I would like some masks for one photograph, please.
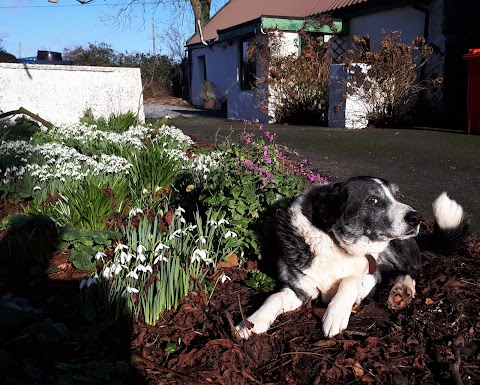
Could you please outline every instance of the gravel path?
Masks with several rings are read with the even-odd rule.
[[[163,118],[166,114],[172,117],[183,116],[193,116],[198,114],[199,109],[192,107],[177,106],[162,104],[154,103],[145,103],[144,105],[145,119],[158,119]]]

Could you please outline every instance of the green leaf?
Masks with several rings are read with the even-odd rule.
[[[62,240],[71,242],[77,240],[81,237],[81,233],[79,229],[77,229],[70,227],[65,227],[59,230],[59,238]]]
[[[173,343],[167,343],[166,348],[165,346],[165,351],[167,354],[171,354],[177,351],[177,346]]]
[[[73,264],[76,269],[88,271],[96,267],[96,262],[94,256],[90,253],[84,250],[73,249],[70,254],[69,261]]]

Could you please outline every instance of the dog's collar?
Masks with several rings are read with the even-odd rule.
[[[377,269],[377,263],[373,256],[370,254],[366,254],[365,256],[368,262],[368,274],[374,274]]]

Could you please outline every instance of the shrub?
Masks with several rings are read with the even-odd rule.
[[[281,122],[300,124],[304,123],[315,124],[322,124],[327,120],[328,106],[328,90],[330,58],[328,47],[321,36],[315,36],[302,29],[295,44],[293,52],[285,52],[285,44],[282,33],[277,31],[269,31],[266,35],[262,35],[256,38],[249,53],[259,61],[265,73],[257,81],[257,96],[261,110],[272,115],[276,121]]]
[[[433,53],[432,48],[427,45],[423,37],[416,37],[410,45],[401,42],[401,32],[394,31],[383,37],[380,52],[373,52],[366,49],[368,45],[365,38],[355,36],[356,51],[349,50],[343,60],[349,68],[351,74],[347,86],[347,94],[361,101],[364,106],[366,116],[370,124],[377,126],[397,125],[407,117],[411,102],[418,93],[426,88],[427,82],[439,83],[441,79],[422,80],[420,70],[427,62]],[[355,66],[356,63],[364,63],[363,70]]]

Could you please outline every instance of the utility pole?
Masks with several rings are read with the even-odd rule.
[[[155,25],[154,16],[152,16],[152,35],[153,53],[154,58],[156,55],[156,44],[155,29]]]

